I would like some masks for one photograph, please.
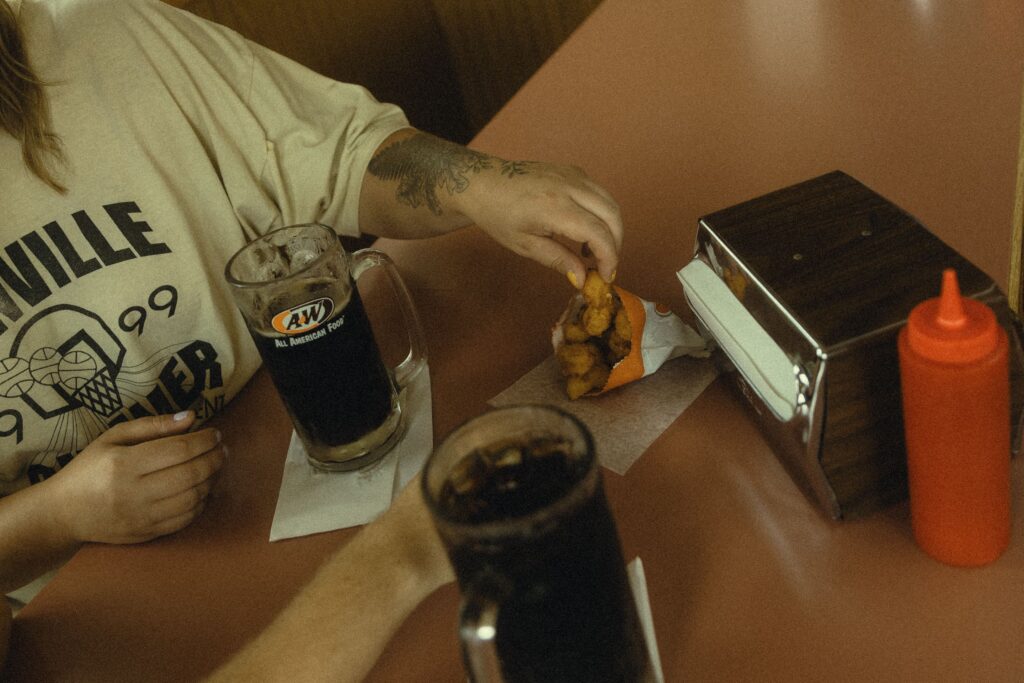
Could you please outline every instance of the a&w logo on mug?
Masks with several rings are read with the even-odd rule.
[[[271,322],[273,329],[283,334],[292,335],[300,334],[314,330],[329,319],[334,309],[334,303],[332,299],[324,297],[313,300],[283,311],[274,316]]]

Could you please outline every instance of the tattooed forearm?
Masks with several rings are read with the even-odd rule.
[[[390,145],[378,153],[369,164],[368,171],[373,175],[383,180],[397,180],[399,184],[396,194],[397,201],[415,208],[425,204],[432,213],[440,215],[442,210],[437,191],[442,190],[451,195],[462,192],[469,186],[470,175],[492,167],[492,157],[430,135],[420,133]]]

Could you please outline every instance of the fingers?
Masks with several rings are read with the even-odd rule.
[[[554,232],[588,248],[597,264],[599,273],[606,282],[611,282],[618,266],[618,253],[621,240],[621,223],[618,236],[609,226],[607,222],[574,199],[571,207],[564,215],[551,217],[551,225]],[[586,266],[580,257],[570,252],[562,245],[549,239],[547,245],[537,253],[531,255],[539,261],[568,274],[572,272],[571,281],[576,277],[575,286],[581,287],[586,278]],[[540,243],[534,243],[535,250],[539,247]],[[558,259],[554,258],[557,249]],[[559,268],[559,263],[565,267]]]
[[[609,192],[591,179],[580,169],[570,168],[569,176],[563,180],[568,201],[563,207],[560,215],[551,215],[549,224],[553,233],[570,239],[582,245],[586,257],[588,248],[596,263],[598,272],[607,283],[613,281],[618,265],[618,257],[622,244],[624,229],[619,207]],[[563,255],[556,261],[550,259],[550,253],[543,259],[537,259],[554,267],[554,263],[563,264],[565,268],[560,268],[577,288],[582,286],[586,275],[586,266],[581,258],[574,254],[567,257]]]
[[[101,435],[97,440],[111,444],[127,446],[138,444],[165,436],[184,433],[195,423],[195,412],[188,410],[172,415],[163,415],[140,418],[120,423],[111,428]]]
[[[91,443],[51,480],[66,504],[60,507],[59,520],[71,538],[78,540],[117,543],[135,543],[181,528],[198,512],[209,493],[213,476],[224,464],[225,452],[219,432],[210,428],[187,432],[195,423],[195,415],[189,411],[173,416],[142,418],[116,425]]]
[[[589,239],[581,240],[590,250],[597,264],[599,273],[606,282],[613,282],[618,266],[618,257],[621,239],[621,235],[616,239],[615,235],[604,221],[598,221],[590,220],[588,228]]]
[[[195,520],[204,510],[212,484],[207,482],[201,485],[160,501],[150,506],[145,513],[145,519],[134,525],[123,534],[106,539],[109,543],[140,543],[181,530]]]
[[[150,474],[188,462],[194,458],[215,448],[221,442],[221,434],[217,429],[207,428],[194,432],[166,437],[148,443],[153,448],[147,448],[145,452],[145,460],[140,465],[140,474],[146,476]]]
[[[464,215],[499,242],[513,251],[564,273],[577,289],[582,286],[586,277],[587,262],[592,260],[602,278],[609,282],[614,279],[623,238],[623,224],[618,206],[610,194],[578,168],[541,162],[517,162],[522,167],[512,174],[496,173],[483,191],[487,201],[474,200],[461,203]],[[581,245],[591,253],[582,257],[565,246],[564,242],[573,242],[576,249]]]
[[[152,527],[151,532],[145,540],[147,540],[170,534],[180,530],[187,526],[198,517],[201,513],[205,505],[205,501],[187,511],[161,521]]]
[[[607,192],[588,179],[584,180],[591,192],[575,192],[572,197],[581,210],[586,212],[583,225],[579,228],[581,238],[577,240],[589,247],[597,263],[599,273],[606,282],[610,282],[614,279],[618,264],[618,255],[621,249],[624,229],[618,206]]]
[[[207,483],[216,472],[220,470],[226,458],[226,448],[223,444],[198,453],[185,460],[151,472],[142,477],[142,485],[150,491],[154,500],[165,500]]]
[[[619,206],[608,191],[589,177],[583,170],[577,167],[568,167],[570,176],[567,180],[567,194],[575,205],[578,214],[556,227],[556,231],[569,237],[582,244],[585,257],[588,248],[594,257],[599,273],[605,281],[610,282],[614,279],[623,239],[624,229]],[[582,286],[584,279],[578,279],[578,286]]]
[[[149,501],[145,514],[147,520],[145,538],[151,538],[172,533],[188,525],[202,511],[213,485],[215,474],[221,469],[226,457],[226,447],[220,445],[181,463],[145,475],[139,483]]]
[[[552,269],[566,274],[570,282],[577,288],[582,287],[586,277],[586,266],[580,257],[564,245],[551,238],[539,236],[528,236],[523,243],[523,251],[526,256]]]
[[[583,182],[591,192],[576,193],[573,198],[579,205],[599,218],[605,225],[611,234],[614,241],[616,252],[621,250],[624,232],[624,228],[619,206],[608,192],[586,177]]]
[[[151,516],[157,523],[155,528],[162,528],[165,522],[178,518],[187,513],[191,512],[198,514],[204,505],[213,485],[213,480],[208,478],[196,485],[183,490],[154,503],[150,510]]]

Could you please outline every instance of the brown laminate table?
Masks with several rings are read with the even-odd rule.
[[[673,274],[690,256],[698,216],[839,167],[902,206],[1006,287],[1024,54],[1024,6],[1017,0],[980,0],[976,2],[789,0],[764,1],[607,0],[473,142],[499,156],[575,162],[608,188],[620,201],[627,228],[619,281],[628,289],[683,310],[682,294]],[[1016,519],[1010,548],[994,565],[974,570],[948,568],[927,558],[913,544],[905,504],[853,523],[828,522],[794,487],[739,402],[720,378],[672,424],[625,476],[606,475],[606,484],[627,555],[643,557],[666,680],[1024,680],[1024,501],[1022,460],[1012,466]],[[16,619],[9,680],[190,680],[204,675],[271,620],[329,551],[352,536],[348,530],[272,544],[267,543],[290,425],[265,375],[260,374],[220,420],[233,454],[203,519],[177,535],[139,546],[85,547]],[[422,243],[383,243],[403,270],[424,319],[431,356],[435,434],[441,437],[549,354],[547,331],[570,293],[560,277],[503,251],[474,230]],[[464,681],[454,632],[457,592],[448,586],[422,604],[386,649],[371,681]],[[384,296],[371,285],[364,298]]]

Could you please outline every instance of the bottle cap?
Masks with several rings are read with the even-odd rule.
[[[918,354],[933,361],[958,364],[974,362],[992,353],[997,347],[1000,329],[992,310],[982,302],[961,296],[955,270],[946,268],[943,273],[941,296],[921,302],[910,313],[907,325],[907,341],[911,349]]]

